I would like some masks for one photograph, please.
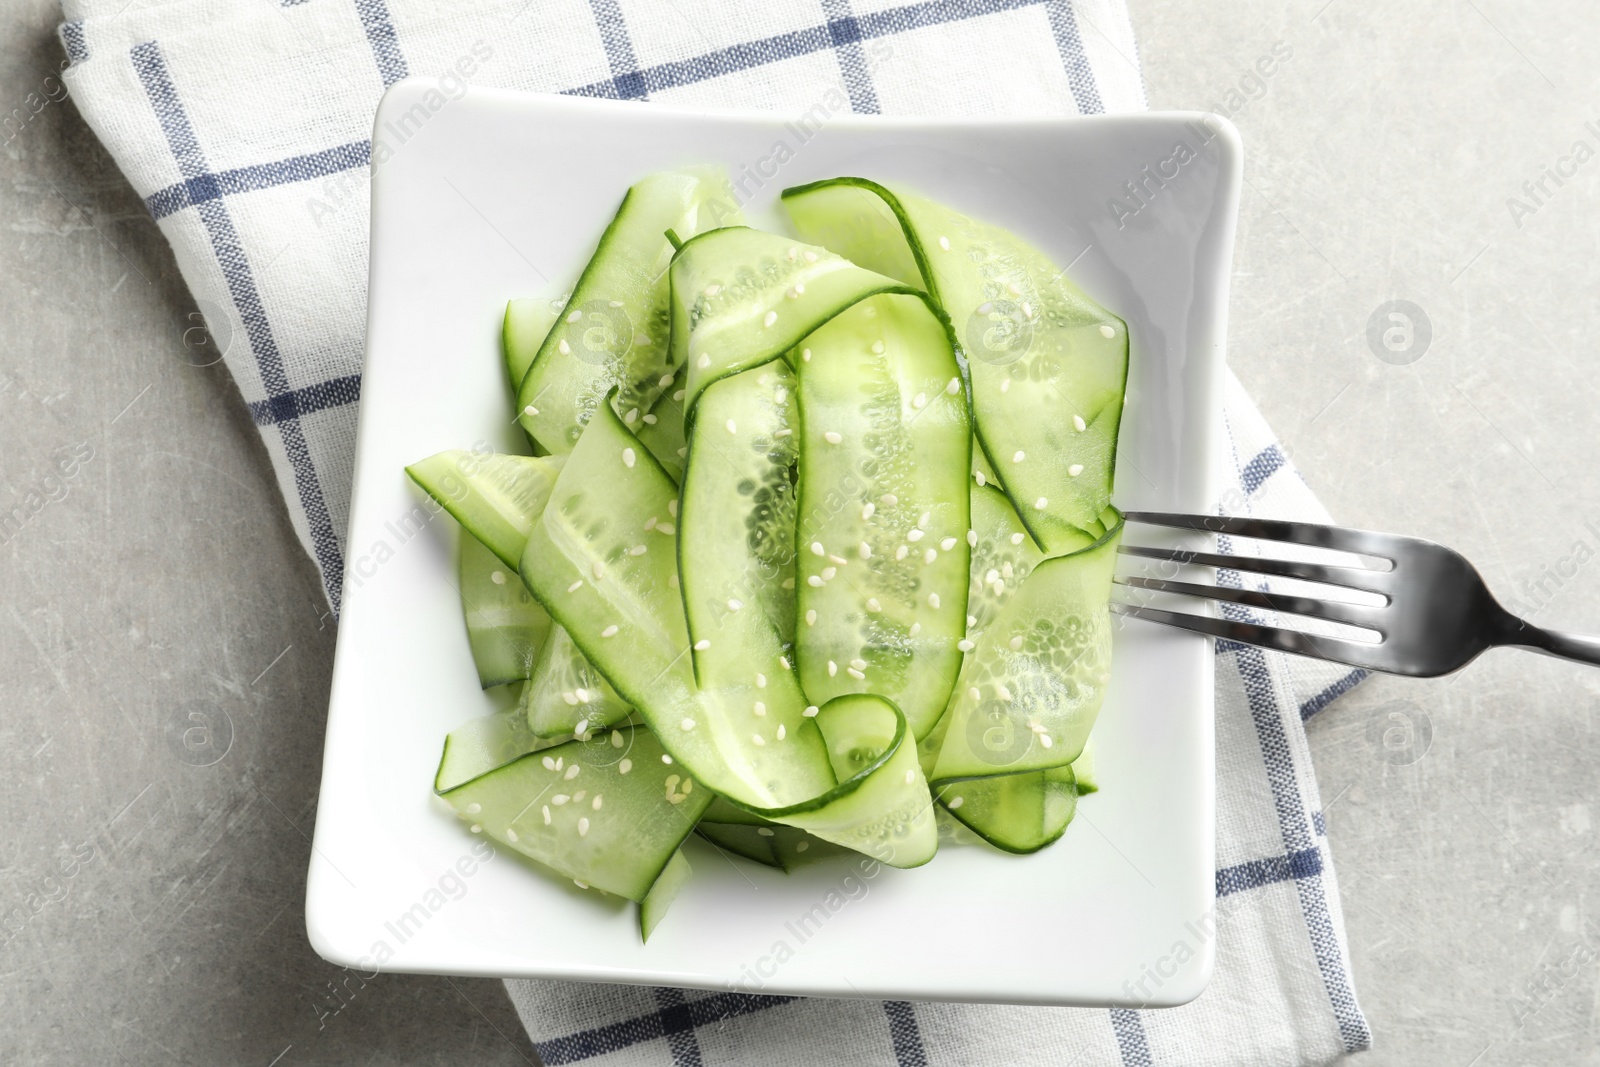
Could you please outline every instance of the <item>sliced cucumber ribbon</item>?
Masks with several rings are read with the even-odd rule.
[[[1048,257],[1011,232],[972,219],[941,204],[861,178],[838,178],[785,190],[782,199],[800,233],[862,266],[927,290],[941,309],[967,364],[978,438],[990,464],[1035,540],[1052,556],[1071,549],[1074,529],[1103,534],[1098,518],[1109,502],[1128,360],[1127,325],[1086,296]]]

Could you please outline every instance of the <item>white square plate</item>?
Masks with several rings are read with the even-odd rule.
[[[651,170],[707,162],[727,165],[757,225],[782,226],[775,198],[783,187],[846,173],[902,184],[1025,234],[1130,325],[1133,357],[1114,499],[1121,507],[1205,511],[1212,505],[1228,278],[1241,168],[1237,134],[1223,121],[1192,114],[970,122],[838,117],[804,139],[782,116],[658,107],[479,90],[450,101],[420,78],[393,86],[378,110],[374,136],[393,152],[374,166],[369,324],[346,578],[307,905],[307,928],[316,951],[331,961],[366,969],[657,983],[795,994],[1090,1005],[1147,1000],[1133,985],[1162,960],[1150,1005],[1185,1003],[1210,979],[1213,947],[1202,931],[1214,899],[1213,657],[1204,639],[1136,623],[1118,631],[1112,686],[1094,736],[1101,784],[1058,844],[1021,858],[974,844],[949,845],[923,869],[862,874],[844,861],[787,874],[725,859],[694,838],[687,847],[695,875],[647,946],[638,940],[634,908],[578,889],[502,850],[486,863],[472,856],[488,849],[429,795],[444,733],[491,706],[479,694],[453,583],[454,524],[446,517],[415,528],[420,502],[402,467],[433,452],[480,443],[520,451],[497,341],[506,299],[561,291],[577,273],[628,185]]]

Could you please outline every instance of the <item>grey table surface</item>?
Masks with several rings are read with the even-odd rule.
[[[262,446],[222,365],[196,366],[194,311],[161,234],[59,89],[54,3],[22,0],[0,9],[0,176],[5,198],[0,262],[0,514],[38,493],[46,504],[0,538],[1,909],[13,916],[0,936],[0,1057],[16,1063],[523,1063],[536,1059],[498,982],[390,975],[345,987],[307,945],[301,916],[334,637],[312,567],[295,542]],[[1584,0],[1250,0],[1206,5],[1132,0],[1152,106],[1218,109],[1240,126],[1248,157],[1233,288],[1230,361],[1339,521],[1424,535],[1460,548],[1538,623],[1600,630],[1600,485],[1592,339],[1600,336],[1600,44],[1600,8]],[[1600,887],[1593,800],[1600,761],[1600,671],[1505,651],[1438,682],[1373,679],[1309,725],[1361,997],[1377,1046],[1355,1062],[1449,1067],[1600,1063],[1599,933],[1590,914]],[[232,720],[231,748],[212,766],[190,766],[173,740],[194,710],[223,708]],[[1411,326],[1381,318],[1373,345],[1373,314],[1395,299],[1412,302]]]

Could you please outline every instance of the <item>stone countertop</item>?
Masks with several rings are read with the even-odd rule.
[[[333,642],[314,570],[295,542],[262,445],[223,367],[214,365],[164,239],[52,78],[60,59],[54,3],[25,0],[0,12],[6,233],[0,252],[0,505],[37,491],[43,506],[0,540],[0,731],[8,777],[0,898],[27,915],[7,936],[0,971],[0,1051],[20,1063],[531,1063],[536,1059],[497,981],[386,975],[364,984],[315,957],[304,939],[302,909]],[[1152,106],[1221,110],[1243,131],[1248,161],[1234,277],[1230,361],[1338,521],[1423,535],[1458,547],[1539,623],[1600,630],[1600,483],[1590,336],[1600,336],[1600,101],[1593,100],[1600,8],[1574,0],[1520,7],[1501,0],[1246,0],[1214,6],[1133,0]],[[1361,998],[1377,1044],[1359,1063],[1443,1067],[1600,1063],[1592,901],[1600,887],[1592,802],[1600,759],[1600,671],[1504,650],[1438,682],[1373,679],[1310,724]],[[206,766],[178,739],[204,722],[221,749],[226,755]],[[1408,322],[1383,317],[1397,299]]]

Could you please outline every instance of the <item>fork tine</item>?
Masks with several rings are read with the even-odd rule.
[[[1379,606],[1320,600],[1295,595],[1221,586],[1215,586],[1139,576],[1114,579],[1117,583],[1130,587],[1236,603],[1382,631],[1378,624],[1384,610]]]
[[[1127,519],[1154,525],[1191,529],[1252,538],[1300,544],[1394,560],[1399,542],[1406,540],[1393,535],[1310,523],[1237,516],[1215,516],[1157,512],[1126,512]]]
[[[1302,561],[1250,556],[1240,556],[1194,551],[1123,544],[1118,548],[1122,554],[1161,561],[1261,573],[1271,576],[1291,577],[1318,583],[1355,588],[1387,595],[1391,587],[1393,571],[1378,571],[1366,568],[1329,565]]]
[[[1109,607],[1117,614],[1178,627],[1221,639],[1368,669],[1393,670],[1380,650],[1382,646],[1306,634],[1301,632],[1141,606],[1113,602]]]

